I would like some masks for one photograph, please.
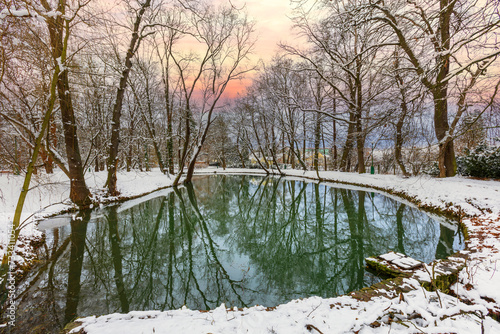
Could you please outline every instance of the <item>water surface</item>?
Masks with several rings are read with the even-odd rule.
[[[186,306],[191,309],[210,309],[221,305],[242,307],[255,305],[274,306],[295,299],[314,295],[332,297],[371,285],[379,280],[365,270],[364,258],[394,250],[425,262],[448,256],[461,247],[460,236],[452,224],[443,224],[421,211],[379,194],[331,187],[326,185],[293,180],[250,176],[206,176],[195,179],[192,185],[183,188],[165,190],[143,199],[128,202],[91,212],[87,211],[74,215],[66,225],[46,230],[46,244],[41,250],[43,261],[31,274],[20,289],[18,319],[29,328],[39,324],[42,333],[55,332],[74,317],[140,310],[168,310]]]

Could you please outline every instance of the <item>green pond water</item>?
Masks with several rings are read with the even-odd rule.
[[[381,280],[365,270],[364,258],[394,250],[425,262],[444,257],[463,247],[461,235],[453,223],[435,220],[422,211],[376,193],[338,188],[328,185],[294,180],[251,176],[204,176],[196,178],[191,186],[160,191],[143,198],[74,215],[53,218],[39,225],[46,233],[46,243],[40,250],[41,262],[33,269],[18,290],[17,330],[34,333],[38,327],[41,333],[55,333],[74,317],[138,310],[164,310],[180,308],[184,305],[191,309],[211,309],[221,305],[242,307],[255,305],[274,306],[294,299],[312,296],[333,297],[374,284]]]

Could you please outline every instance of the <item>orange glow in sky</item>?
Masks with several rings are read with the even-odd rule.
[[[249,57],[250,62],[249,66],[256,66],[261,59],[266,62],[269,62],[279,49],[278,43],[287,41],[292,43],[296,37],[292,30],[292,23],[289,18],[292,13],[292,8],[291,0],[211,0],[216,4],[232,5],[246,12],[251,20],[255,22],[254,33],[255,44],[253,52]],[[224,98],[231,99],[235,97],[239,94],[243,94],[245,90],[251,83],[251,78],[257,73],[254,71],[246,74],[244,79],[240,80],[235,80],[229,83],[224,93]],[[120,12],[122,10],[122,2],[119,0],[111,0],[109,1],[96,1],[94,4],[102,10],[108,10]],[[190,50],[196,51],[199,45],[188,38],[185,38],[179,42],[183,51],[190,52]],[[123,34],[123,45],[128,45],[128,34]]]
[[[290,41],[294,39],[294,34],[292,31],[292,23],[289,17],[292,12],[292,5],[289,0],[218,0],[222,3],[227,3],[231,2],[235,7],[240,8],[244,6],[249,16],[255,23],[255,35],[256,41],[254,50],[251,56],[251,62],[255,64],[261,59],[268,62],[279,49],[277,44],[280,42]],[[250,78],[256,73],[248,73],[245,80],[237,80],[229,84],[224,95],[227,99],[236,97],[238,93],[242,94],[251,82]]]
[[[247,87],[251,85],[252,81],[251,79],[254,74],[255,73],[248,73],[245,78],[244,78],[240,80],[234,80],[230,82],[229,83],[226,88],[223,95],[224,99],[233,99],[237,97],[239,96],[237,95],[244,95],[246,88]]]

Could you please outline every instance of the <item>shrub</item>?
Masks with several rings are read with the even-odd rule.
[[[499,179],[500,177],[500,147],[490,147],[485,144],[480,144],[474,149],[470,150],[466,150],[465,155],[459,156],[457,159],[457,165],[459,175],[478,177],[494,178]]]
[[[435,177],[439,176],[440,173],[438,163],[438,162],[433,161],[435,162],[431,162],[430,164],[423,168],[422,173]]]

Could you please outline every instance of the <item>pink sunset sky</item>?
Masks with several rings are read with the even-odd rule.
[[[292,35],[292,24],[289,18],[292,12],[292,5],[290,0],[231,0],[232,4],[237,7],[245,6],[250,18],[256,22],[256,33],[257,41],[255,49],[255,54],[258,58],[262,58],[266,60],[270,59],[277,49],[277,44],[281,41],[289,40]],[[228,2],[228,0],[223,0]]]
[[[280,42],[291,41],[295,38],[292,29],[292,23],[289,17],[292,14],[292,5],[290,0],[231,0],[231,3],[238,8],[245,6],[247,12],[249,16],[255,23],[255,34],[256,42],[251,61],[256,64],[260,59],[266,61],[270,61],[273,56],[279,49],[277,45]],[[239,93],[244,93],[245,88],[249,85],[250,79],[253,74],[249,73],[246,79],[241,81],[235,81],[228,86],[225,93],[226,97],[231,98],[235,97]],[[229,2],[229,0],[219,0],[222,2]]]

